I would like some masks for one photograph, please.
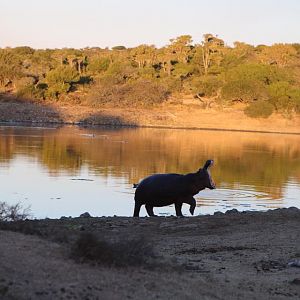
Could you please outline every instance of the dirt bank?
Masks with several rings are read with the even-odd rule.
[[[295,208],[262,212],[252,212],[238,213],[234,211],[216,215],[185,218],[166,217],[148,218],[105,217],[99,218],[63,218],[59,220],[40,220],[11,223],[0,223],[0,299],[163,299],[300,299],[300,268],[287,265],[294,259],[300,259],[300,210]],[[115,267],[93,262],[76,263],[70,256],[70,250],[81,234],[92,233],[101,240],[128,240],[142,236],[152,245],[155,255],[151,263],[129,266]]]
[[[221,111],[212,109],[207,110],[201,109],[199,105],[191,104],[184,105],[166,104],[158,108],[146,109],[116,108],[97,109],[81,105],[73,105],[69,104],[48,102],[40,103],[25,101],[17,101],[15,98],[0,98],[0,122],[18,122],[41,123],[70,123],[92,125],[109,125],[118,126],[122,125],[135,126],[148,126],[178,128],[209,129],[241,130],[246,131],[278,132],[283,133],[295,133],[300,134],[300,116],[288,119],[276,114],[266,119],[254,119],[247,117],[241,109],[235,108],[227,108]]]

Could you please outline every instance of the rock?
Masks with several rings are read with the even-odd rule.
[[[240,212],[236,209],[230,209],[232,210],[228,210],[224,213],[227,214],[236,214]]]
[[[291,284],[300,285],[300,278],[296,278],[294,279],[290,282]]]
[[[214,213],[214,216],[224,215],[225,214],[219,211],[218,211]]]
[[[288,264],[289,267],[300,267],[300,259],[296,259],[289,261]]]
[[[83,213],[78,217],[83,218],[89,218],[92,216],[87,212]]]

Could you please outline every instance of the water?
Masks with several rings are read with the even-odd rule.
[[[132,216],[134,191],[132,184],[153,173],[187,173],[197,171],[207,159],[215,159],[215,165],[212,169],[212,176],[217,185],[217,190],[205,190],[196,195],[197,205],[195,214],[209,214],[234,208],[241,210],[263,210],[293,206],[300,207],[300,136],[271,134],[190,130],[113,128],[99,128],[87,129],[75,127],[44,128],[0,126],[0,201],[5,201],[11,204],[20,203],[25,207],[30,205],[33,216],[37,218],[68,216],[77,216],[86,211],[95,216]],[[174,215],[174,206],[153,209],[159,215]],[[183,213],[188,216],[188,206],[184,204]],[[141,215],[146,215],[145,209],[141,208]]]

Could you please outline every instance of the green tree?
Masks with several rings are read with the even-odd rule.
[[[0,49],[0,85],[2,86],[6,86],[10,83],[14,83],[15,80],[21,78],[23,74],[20,59],[14,54],[11,51],[5,50]]]
[[[191,85],[191,89],[194,94],[199,100],[202,104],[204,108],[209,108],[213,105],[212,104],[216,102],[220,95],[220,90],[222,85],[222,81],[219,77],[210,75],[205,76],[197,77],[196,77],[192,79]]]
[[[105,57],[96,57],[89,62],[88,67],[87,69],[94,75],[100,74],[108,70],[110,63],[110,62],[109,58]]]
[[[272,103],[277,111],[290,112],[294,110],[299,113],[300,103],[300,89],[292,86],[289,82],[281,81],[280,82],[276,82],[271,84],[268,89],[269,93],[269,99],[270,103]]]
[[[149,46],[147,45],[141,45],[137,47],[136,47],[131,50],[131,54],[134,60],[137,63],[139,68],[145,68],[146,66],[150,66],[154,65],[156,58],[156,50],[154,45]]]
[[[224,42],[223,40],[216,37],[211,34],[205,34],[203,35],[202,48],[202,63],[204,68],[204,72],[207,76],[209,68],[211,67],[213,62],[215,62],[215,64],[220,65],[220,64],[222,60],[222,53],[224,49]]]
[[[273,65],[275,64],[281,67],[284,67],[288,65],[293,59],[297,53],[297,50],[292,45],[286,44],[273,44],[275,45],[262,47],[260,52],[258,53],[258,57],[261,62],[265,64]]]
[[[192,37],[189,35],[183,35],[174,39],[170,39],[171,44],[168,47],[170,52],[174,54],[174,56],[177,62],[185,63],[189,63],[192,47],[191,42],[192,44]]]
[[[56,98],[61,94],[69,92],[73,83],[77,82],[80,78],[79,73],[71,67],[69,66],[61,66],[57,68],[48,72],[46,77],[46,81],[48,85],[47,96],[54,97]]]

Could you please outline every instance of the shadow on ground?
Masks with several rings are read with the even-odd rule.
[[[85,118],[80,120],[79,123],[85,125],[101,125],[120,126],[126,126],[137,127],[138,125],[137,123],[131,120],[127,120],[124,118],[120,116],[111,115],[104,112],[98,112],[100,113],[93,114]]]
[[[9,92],[0,93],[0,122],[19,122],[42,123],[62,123],[63,119],[58,110],[49,104],[45,104],[30,99],[26,99],[21,97],[17,97]]]

